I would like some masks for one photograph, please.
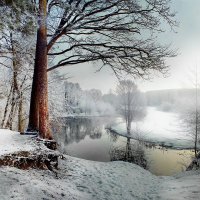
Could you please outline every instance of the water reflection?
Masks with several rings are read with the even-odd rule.
[[[118,140],[120,136],[105,128],[105,124],[107,125],[113,121],[103,118],[66,118],[65,125],[63,128],[63,132],[60,136],[64,136],[64,138],[58,138],[61,147],[63,148],[62,151],[66,153],[80,151],[82,155],[78,154],[89,159],[93,159],[101,161],[105,161],[102,157],[103,154],[107,154],[106,161],[115,161],[119,160],[134,163],[142,167],[147,168],[147,163],[145,157],[144,150],[142,146],[139,142],[129,139],[131,138],[126,138],[126,143]],[[107,139],[109,143],[104,140],[103,141],[106,146],[100,145],[106,152],[102,151],[97,148],[92,148],[91,140],[100,139],[104,133],[104,139],[107,132]],[[88,153],[87,148],[91,151],[96,154],[95,158],[87,155],[84,155],[84,151]],[[86,147],[84,144],[84,149],[81,148],[84,140],[88,145]],[[61,142],[65,142],[62,145]],[[98,153],[101,152],[101,155]],[[80,143],[78,147],[78,143]]]
[[[119,160],[134,163],[144,168],[149,170],[153,173],[159,175],[170,175],[181,171],[189,164],[190,160],[190,152],[185,150],[184,155],[180,155],[181,151],[175,150],[166,150],[158,149],[154,144],[150,144],[117,135],[110,131],[104,128],[109,126],[109,124],[115,123],[114,119],[99,117],[94,118],[65,118],[65,124],[59,134],[56,131],[55,138],[58,143],[60,151],[69,155],[89,160],[99,161],[106,162],[111,161],[115,161]],[[185,157],[186,153],[189,156]]]
[[[113,147],[113,148],[110,153],[111,159],[111,161],[115,161],[119,160],[133,163],[138,165],[146,169],[147,169],[147,161],[145,157],[145,153],[142,145],[138,142],[130,139],[131,138],[126,138],[127,141],[125,146],[117,146]]]
[[[102,130],[104,127],[104,123],[102,119],[98,118],[90,119],[92,118],[66,118],[65,125],[63,128],[62,135],[64,132],[65,136],[65,145],[75,142],[77,143],[84,139],[86,136],[87,135],[92,139],[97,139],[101,138],[102,134]]]

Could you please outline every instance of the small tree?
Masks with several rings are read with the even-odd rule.
[[[185,125],[190,136],[191,136],[194,143],[194,147],[195,155],[196,159],[198,156],[198,145],[200,142],[200,110],[198,100],[199,90],[198,75],[197,66],[195,72],[192,73],[192,77],[191,81],[194,87],[194,97],[192,101],[191,100],[187,102],[187,107],[185,110],[183,107],[183,111],[181,117],[183,120],[184,125]]]
[[[120,83],[117,87],[117,91],[119,99],[119,108],[118,108],[121,115],[122,115],[126,122],[127,133],[130,134],[131,128],[131,123],[132,121],[137,119],[142,115],[143,115],[145,110],[144,108],[144,104],[142,98],[142,96],[138,89],[136,84],[133,81],[129,80],[122,80],[124,81],[120,81]]]
[[[198,146],[200,139],[199,133],[200,131],[200,110],[195,108],[196,107],[192,106],[188,109],[182,115],[182,116],[184,124],[185,125],[188,132],[192,139],[194,146],[195,157],[199,156],[198,155]]]

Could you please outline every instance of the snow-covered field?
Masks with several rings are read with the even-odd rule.
[[[200,199],[200,192],[199,188],[200,182],[200,171],[185,172],[175,176],[167,177],[156,176],[142,168],[134,164],[122,162],[109,162],[105,163],[83,160],[65,155],[65,159],[59,161],[59,165],[58,176],[56,177],[54,173],[49,171],[35,170],[27,170],[25,171],[9,167],[0,167],[0,200],[7,200],[11,199],[20,200],[38,200],[42,199],[51,200],[55,199],[70,200],[151,200],[173,200],[181,200],[183,199],[196,200]],[[16,133],[7,132],[11,140],[14,135],[16,148],[21,145],[21,138],[32,145],[30,138],[22,136]],[[3,143],[0,143],[0,150],[5,145],[9,146],[10,141],[8,140]],[[0,138],[6,132],[1,130],[0,130]]]
[[[130,137],[134,139],[143,139],[143,140],[155,143],[166,146],[169,146],[175,148],[179,148],[183,149],[192,148],[194,147],[194,143],[191,136],[188,134],[185,128],[181,126],[181,122],[179,118],[178,114],[174,113],[160,111],[156,110],[156,108],[149,107],[147,111],[147,114],[144,120],[136,123],[132,123],[132,133]],[[126,131],[126,127],[122,120],[119,119],[119,123],[111,127],[111,128],[117,132],[122,135],[127,135]]]

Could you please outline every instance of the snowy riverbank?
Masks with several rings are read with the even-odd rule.
[[[59,160],[59,168],[57,178],[54,173],[47,170],[22,170],[10,167],[0,167],[0,199],[3,200],[13,199],[18,200],[46,199],[51,200],[55,199],[100,200],[107,199],[112,200],[159,200],[174,199],[172,200],[191,199],[198,199],[200,195],[199,187],[200,183],[200,171],[185,172],[173,177],[160,177],[156,176],[136,165],[123,162],[108,162],[108,163],[89,161],[76,158],[65,155],[65,160]],[[23,149],[30,150],[31,148],[35,148],[35,143],[30,141],[30,136],[22,136],[17,133],[7,132],[0,130],[0,139],[4,134],[8,134],[7,137],[14,138],[12,145],[15,144],[13,150],[14,151]],[[10,145],[10,141],[4,140],[5,141],[0,143],[0,149]],[[22,147],[21,140],[28,146]]]
[[[193,149],[194,147],[194,142],[192,137],[188,134],[187,130],[181,123],[180,117],[177,113],[167,112],[160,111],[153,107],[148,107],[146,116],[143,121],[134,122],[132,123],[132,127],[131,134],[127,136],[126,126],[125,122],[120,118],[118,119],[118,123],[113,124],[110,128],[112,130],[118,134],[122,136],[129,137],[133,139],[146,141],[147,142],[153,143],[156,145],[173,148],[176,149]]]

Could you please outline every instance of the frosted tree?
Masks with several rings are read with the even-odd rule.
[[[193,106],[191,106],[186,109],[188,110],[184,110],[186,111],[182,113],[181,117],[188,133],[190,135],[194,145],[195,158],[196,156],[197,158],[199,150],[198,145],[199,143],[200,145],[200,111],[198,107],[196,111],[196,108]]]
[[[191,77],[190,78],[190,82],[192,82],[193,87],[195,91],[193,94],[192,99],[190,97],[189,101],[184,102],[184,106],[181,107],[181,118],[183,122],[183,126],[185,126],[187,131],[191,137],[194,144],[195,157],[198,157],[199,147],[198,149],[198,144],[200,144],[200,108],[199,97],[200,99],[199,92],[199,88],[198,73],[197,66],[194,72],[193,70]],[[185,106],[187,103],[187,107]]]
[[[35,19],[32,15],[33,10],[31,1],[20,1],[18,0],[14,1],[1,1],[0,8],[2,15],[0,15],[0,19],[1,23],[0,30],[1,37],[0,38],[0,67],[4,69],[7,73],[9,85],[8,87],[10,88],[6,96],[7,99],[1,124],[1,127],[13,129],[13,122],[16,115],[18,116],[18,131],[23,131],[24,112],[23,111],[24,94],[27,89],[27,81],[30,80],[30,75],[31,73],[29,69],[31,69],[33,57],[33,43],[31,44],[33,40],[32,36],[34,32],[34,23]]]
[[[59,132],[61,129],[63,125],[64,121],[64,119],[62,120],[61,118],[66,112],[64,108],[65,108],[65,100],[64,96],[65,92],[65,83],[68,78],[68,74],[62,74],[57,71],[57,70],[53,70],[55,71],[49,73],[48,85],[49,91],[49,95],[48,93],[49,99],[49,112],[51,117],[50,118],[50,124],[53,129],[55,132]]]
[[[131,130],[131,124],[133,120],[137,120],[140,117],[145,113],[145,109],[141,93],[140,92],[137,87],[137,86],[133,81],[129,80],[122,80],[124,81],[120,81],[119,85],[117,87],[116,91],[118,95],[119,99],[119,102],[118,109],[120,113],[124,119],[126,123],[127,133],[130,134]]]
[[[100,90],[96,89],[92,89],[88,91],[88,95],[91,96],[91,97],[96,104],[99,100],[100,102],[102,98],[102,92]]]
[[[118,102],[116,94],[112,93],[112,91],[108,91],[110,92],[108,94],[104,94],[102,97],[103,101],[108,103],[111,104],[114,108],[118,108],[117,107]]]
[[[72,83],[67,81],[66,83],[65,81],[65,107],[68,114],[72,114],[75,113],[79,114],[81,112],[80,109],[80,102],[82,98],[82,89],[81,89],[79,84],[77,83]]]

